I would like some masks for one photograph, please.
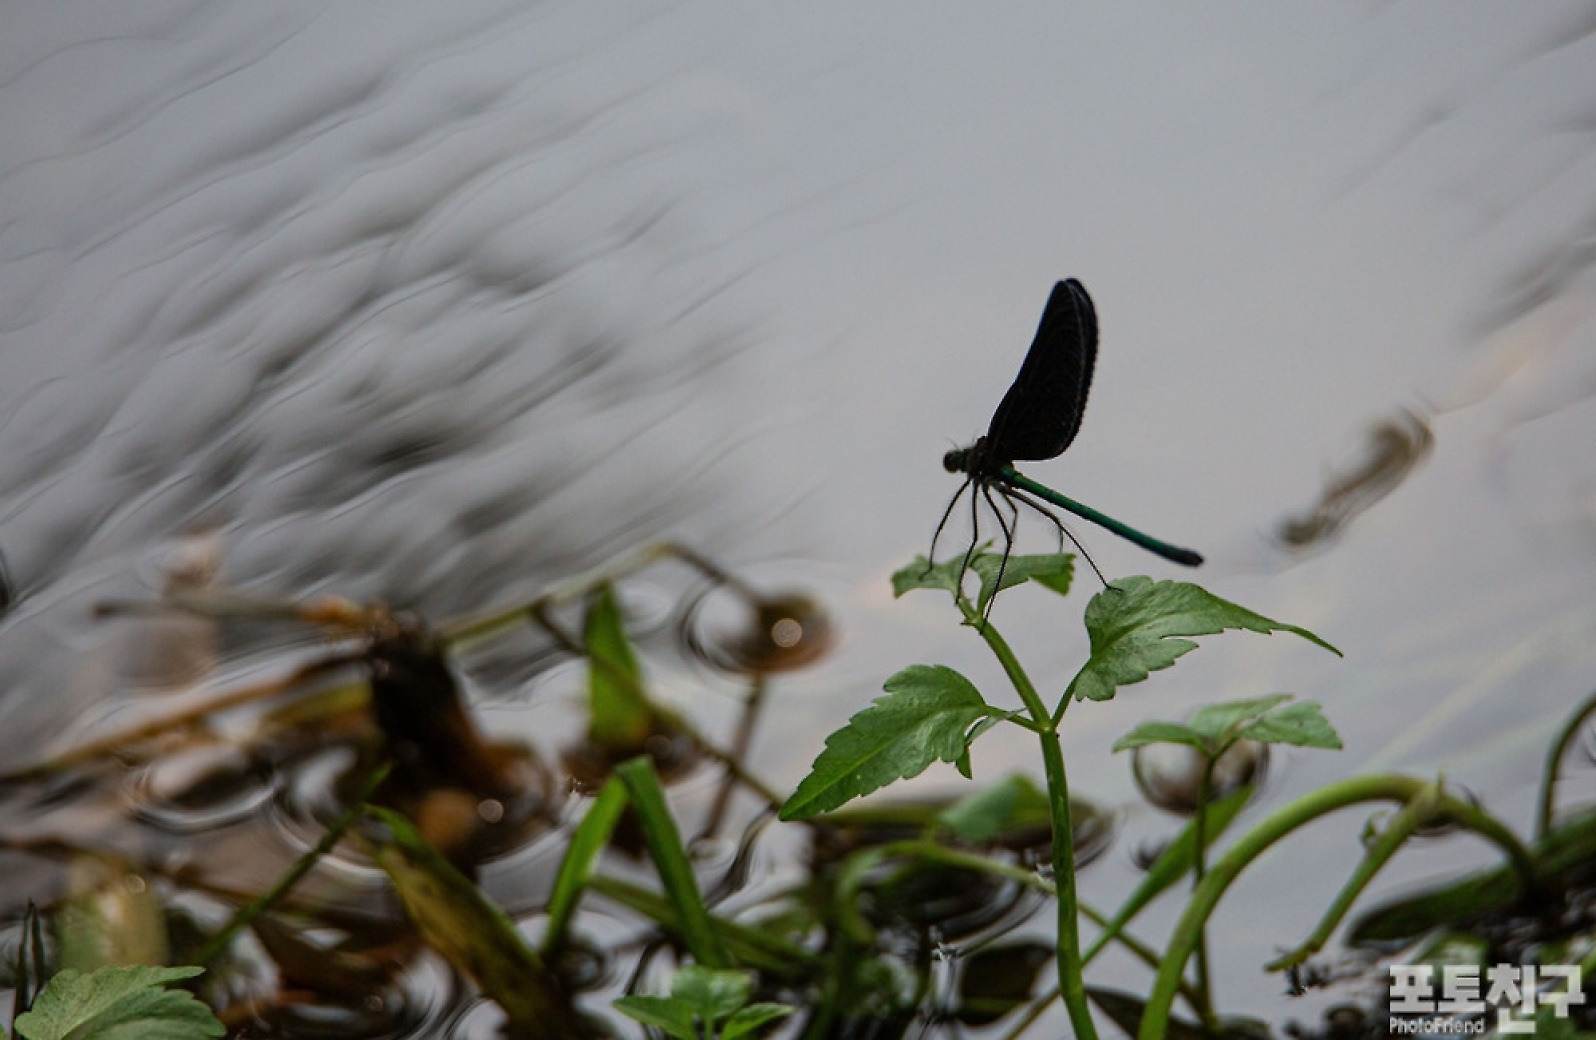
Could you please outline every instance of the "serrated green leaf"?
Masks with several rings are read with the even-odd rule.
[[[1002,554],[983,553],[972,561],[970,569],[976,572],[982,582],[975,610],[983,611],[991,598],[1000,592],[1033,579],[1041,581],[1056,592],[1067,593],[1073,571],[1074,557],[1068,554],[1010,555],[1005,563]],[[1001,585],[996,585],[1001,571]]]
[[[1341,749],[1343,745],[1337,733],[1322,713],[1318,703],[1312,701],[1291,704],[1268,713],[1240,729],[1240,737],[1266,743],[1278,743],[1296,746]]]
[[[1113,751],[1119,751],[1159,743],[1185,744],[1195,748],[1211,759],[1217,758],[1239,740],[1247,739],[1262,743],[1281,743],[1299,746],[1339,749],[1342,745],[1334,730],[1323,716],[1317,703],[1285,704],[1292,698],[1288,693],[1206,706],[1194,712],[1188,724],[1154,721],[1141,724],[1115,743]]]
[[[611,585],[603,584],[595,593],[589,603],[584,626],[584,647],[589,659],[589,710],[588,737],[597,745],[608,748],[637,749],[646,741],[653,727],[654,713],[642,695],[642,674],[624,627],[623,616]]]
[[[960,674],[943,666],[914,665],[896,674],[883,685],[888,694],[852,717],[847,725],[831,734],[808,774],[780,811],[781,820],[805,818],[835,808],[852,799],[870,793],[898,779],[916,776],[937,760],[956,763],[965,752],[972,723],[998,712],[986,704],[972,684]]]
[[[1291,694],[1275,694],[1257,698],[1224,702],[1201,707],[1192,713],[1187,725],[1216,746],[1227,744],[1235,739],[1240,725],[1263,715],[1279,705],[1291,699]]]
[[[1037,583],[1062,596],[1067,595],[1073,586],[1074,568],[1073,556],[1071,558],[1071,564],[1068,570],[1061,574],[1037,575],[1034,579]]]
[[[893,574],[891,579],[895,598],[900,597],[907,592],[918,589],[932,589],[953,592],[957,592],[957,582],[963,561],[963,556],[955,556],[933,565],[923,556],[917,556],[913,561]]]
[[[660,1029],[678,1040],[699,1040],[693,1009],[688,1003],[673,997],[662,997],[642,995],[629,995],[616,998],[612,1003],[613,1007],[632,1018],[646,1025]]]
[[[14,1024],[20,1039],[28,1040],[138,1040],[198,1040],[223,1036],[225,1028],[209,1009],[186,991],[160,988],[170,983],[200,975],[204,969],[193,967],[110,966],[86,973],[65,969],[53,977],[28,1012],[18,1017]]]
[[[790,1006],[771,1002],[758,1002],[741,1009],[731,1016],[722,1028],[720,1035],[721,1040],[739,1040],[752,1035],[758,1030],[774,1020],[793,1014],[794,1008]]]
[[[1241,629],[1263,633],[1283,631],[1295,634],[1340,655],[1338,650],[1306,629],[1274,621],[1218,597],[1191,583],[1155,582],[1144,576],[1121,579],[1095,596],[1087,607],[1085,621],[1092,645],[1089,660],[1072,681],[1065,694],[1076,699],[1108,700],[1119,687],[1142,681],[1152,672],[1165,668],[1198,645],[1183,637],[1214,634],[1227,629]]]
[[[679,968],[672,980],[672,996],[689,1004],[704,1021],[711,1023],[718,1022],[746,1004],[752,990],[752,978],[749,973],[735,970],[713,969],[696,964],[688,964]]]

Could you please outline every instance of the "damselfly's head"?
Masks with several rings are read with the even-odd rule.
[[[966,474],[982,464],[982,459],[986,459],[986,437],[979,437],[968,448],[956,448],[942,456],[942,467],[952,474]]]

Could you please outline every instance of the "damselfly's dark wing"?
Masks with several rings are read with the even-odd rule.
[[[1006,461],[1051,459],[1065,450],[1075,438],[1081,423],[1094,368],[1098,336],[1097,322],[1092,301],[1079,281],[1071,279],[1055,284],[1021,370],[995,412],[987,434],[987,448],[993,457]]]

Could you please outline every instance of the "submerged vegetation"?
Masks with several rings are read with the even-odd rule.
[[[288,770],[326,777],[296,825],[299,855],[219,878],[184,843],[222,840],[199,830],[162,846],[125,846],[101,833],[6,836],[9,857],[63,865],[37,905],[11,906],[4,940],[15,1035],[27,1040],[300,1036],[597,1037],[649,1034],[683,1039],[1056,1035],[1060,1004],[1078,1038],[1111,1026],[1139,1038],[1269,1036],[1270,1026],[1215,1005],[1214,974],[1257,969],[1215,959],[1208,926],[1247,869],[1276,843],[1310,840],[1314,823],[1347,807],[1374,806],[1358,863],[1339,892],[1304,894],[1326,902],[1318,925],[1265,967],[1298,993],[1353,975],[1383,993],[1383,962],[1596,966],[1596,815],[1554,813],[1558,769],[1596,702],[1580,707],[1550,753],[1534,840],[1529,841],[1440,780],[1381,774],[1333,782],[1240,826],[1272,744],[1334,750],[1341,743],[1319,704],[1276,692],[1196,708],[1183,720],[1141,722],[1114,746],[1135,755],[1147,795],[1187,817],[1121,905],[1105,913],[1083,901],[1076,875],[1109,841],[1111,815],[1074,791],[1060,735],[1072,705],[1111,699],[1226,630],[1292,635],[1334,652],[1317,634],[1249,611],[1191,584],[1124,577],[1095,594],[1084,609],[1090,654],[1072,676],[1033,677],[985,613],[999,591],[1028,582],[1067,595],[1075,570],[1072,556],[973,556],[974,598],[962,586],[965,560],[915,561],[893,576],[895,592],[948,592],[962,622],[992,652],[1019,705],[1012,708],[946,665],[912,664],[885,681],[884,694],[833,731],[796,789],[780,791],[747,758],[763,701],[779,674],[821,658],[833,638],[826,616],[803,595],[763,593],[681,546],[656,546],[515,607],[436,625],[390,608],[331,599],[281,605],[218,592],[175,592],[155,604],[105,604],[106,615],[179,613],[225,626],[273,625],[315,634],[322,645],[266,678],[220,686],[184,705],[0,775],[3,791],[45,815],[130,772],[220,748],[172,799],[211,797]],[[675,561],[736,602],[744,624],[712,638],[693,632],[703,659],[743,682],[742,719],[723,745],[660,696],[628,613],[625,586],[639,571]],[[581,731],[559,749],[491,736],[461,677],[470,670],[524,668],[523,655],[585,666]],[[1362,973],[1319,960],[1380,870],[1409,842],[1444,825],[1471,831],[1501,851],[1501,867],[1364,912],[1344,932],[1365,953]],[[944,761],[971,776],[970,746],[998,726],[1018,726],[1036,739],[1038,767],[980,781],[956,801],[854,801]],[[1151,983],[1140,993],[1093,978],[1093,961],[1112,947],[1145,964]],[[1385,1009],[1372,1002],[1338,1008],[1322,1036],[1385,1036]],[[1143,909],[1184,887],[1184,910],[1161,944],[1131,931]],[[406,994],[428,972],[470,984],[438,999],[449,1013],[429,1020]],[[1540,1005],[1540,1035],[1574,1035],[1580,1019],[1557,1017]],[[1183,785],[1145,759],[1162,748],[1187,763]],[[535,867],[525,850],[545,849],[550,867],[529,884],[495,883]],[[1050,941],[1015,933],[1046,909]],[[783,859],[750,885],[758,857]],[[712,789],[682,779],[714,770]]]

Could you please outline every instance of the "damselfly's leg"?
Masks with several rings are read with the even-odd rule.
[[[1005,544],[999,567],[993,587],[983,612],[983,624],[989,616],[997,594],[1002,588],[1002,581],[1008,559],[1011,554],[1017,527],[1018,510],[1011,502],[1010,507],[1014,512],[1013,526],[1003,518],[1001,509],[994,500],[989,485],[982,485],[981,491],[982,495],[991,507],[1004,536]]]
[[[1053,511],[1047,508],[1030,495],[1015,488],[1009,487],[1004,490],[1007,496],[1018,499],[1046,517],[1054,524],[1062,538],[1067,538],[1076,548],[1106,588],[1112,587],[1084,547]]]
[[[963,578],[969,566],[980,540],[979,523],[979,495],[973,490],[970,497],[971,505],[972,539],[970,545],[965,554],[954,586],[956,594],[961,593]],[[974,482],[975,486],[985,491],[985,484],[971,477],[969,482]]]
[[[936,528],[933,537],[930,549],[927,555],[928,566],[925,573],[929,573],[935,562],[934,557],[936,544],[943,530],[960,498],[970,486],[972,478],[967,477],[950,502]]]

